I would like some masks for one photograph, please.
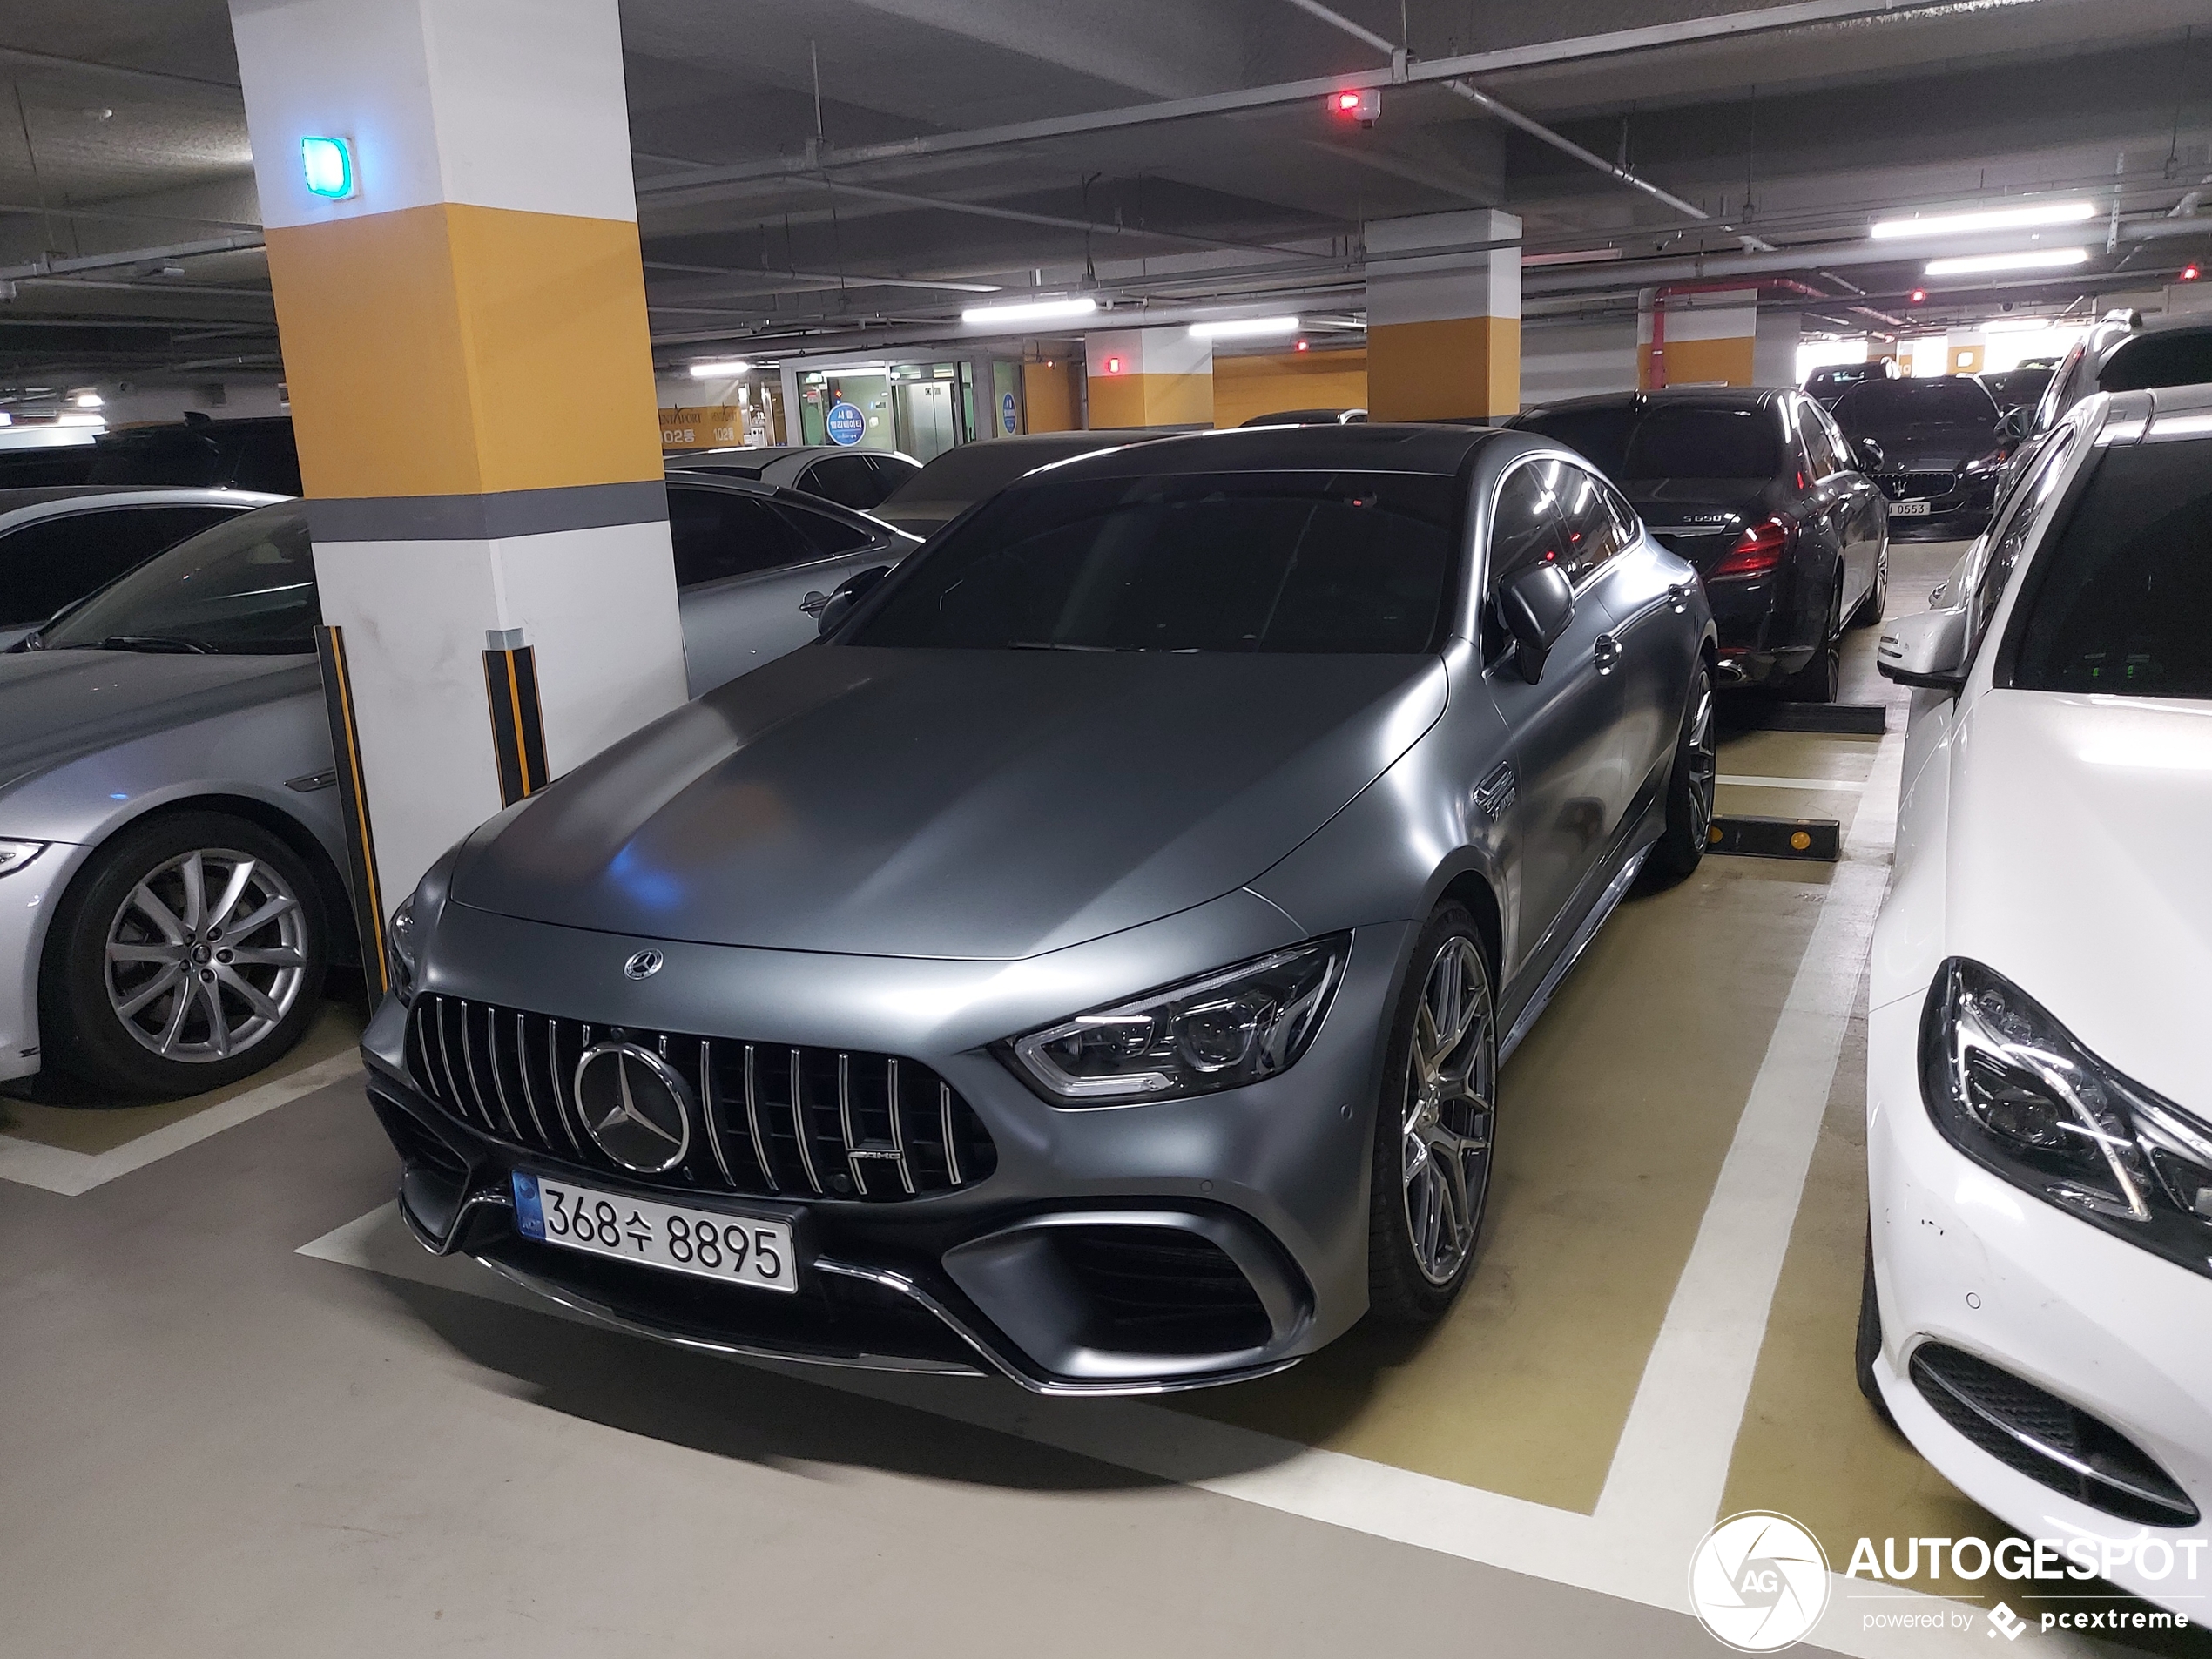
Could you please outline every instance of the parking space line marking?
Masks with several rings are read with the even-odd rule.
[[[1040,1400],[995,1379],[948,1379],[738,1359],[734,1363],[957,1422],[1279,1512],[1574,1588],[1685,1614],[1689,1548],[1627,1534],[1590,1516],[1131,1399]],[[465,1258],[435,1258],[416,1244],[388,1203],[299,1247],[300,1255],[507,1305],[604,1332],[588,1318],[536,1298]],[[1831,1612],[1808,1643],[1859,1659],[1989,1659],[1986,1649],[1957,1631],[1855,1629],[1845,1595],[1865,1592],[1866,1581],[1831,1575]],[[1974,1608],[1905,1588],[1885,1589],[1903,1611]],[[2087,1656],[2097,1651],[2085,1639],[2051,1634],[2040,1652]]]
[[[1799,964],[1635,1398],[1595,1513],[1609,1536],[1638,1539],[1654,1568],[1683,1561],[1716,1516],[1805,1179],[1869,954],[1871,931],[1888,884],[1903,738],[1897,733],[1882,739],[1865,797]]]
[[[1871,780],[1857,781],[1844,779],[1798,779],[1751,775],[1718,774],[1716,779],[1717,785],[1795,790],[1858,792],[1865,791]]]
[[[361,1070],[356,1055],[347,1052],[321,1061],[99,1154],[83,1153],[0,1134],[0,1179],[73,1198]]]

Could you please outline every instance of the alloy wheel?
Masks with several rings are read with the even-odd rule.
[[[1701,674],[1696,685],[1696,699],[1689,731],[1688,780],[1691,846],[1703,846],[1715,812],[1717,761],[1714,697],[1710,678]]]
[[[1495,1035],[1489,979],[1474,940],[1459,934],[1442,941],[1427,970],[1415,1017],[1401,1113],[1403,1190],[1406,1220],[1416,1266],[1433,1285],[1447,1285],[1458,1275],[1474,1248],[1487,1191],[1494,1121]]]
[[[306,918],[298,896],[271,865],[236,850],[205,847],[178,855],[154,867],[134,887],[107,927],[104,977],[111,1009],[120,1025],[145,1049],[165,1059],[196,1064],[227,1059],[260,1042],[281,1023],[298,999],[308,958]]]

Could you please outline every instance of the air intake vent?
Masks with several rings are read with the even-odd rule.
[[[1091,1313],[1082,1339],[1089,1346],[1108,1352],[1159,1354],[1204,1353],[1261,1346],[1271,1338],[1271,1323],[1255,1291],[1240,1269],[1219,1246],[1200,1235],[1177,1228],[1118,1224],[1050,1229],[1054,1246],[1087,1296]]]
[[[621,1040],[658,1054],[689,1085],[697,1115],[691,1154],[659,1184],[752,1195],[891,1202],[974,1186],[995,1170],[995,1145],[967,1103],[926,1065],[890,1055],[594,1025],[425,993],[417,995],[410,1009],[406,1055],[416,1089],[475,1130],[527,1149],[614,1171],[578,1118],[572,1080],[583,1053],[597,1042]]]
[[[1946,1345],[1929,1343],[1914,1351],[1908,1369],[1917,1389],[1938,1414],[1976,1446],[2022,1474],[2094,1509],[2135,1523],[2168,1527],[2194,1526],[2200,1512],[2184,1491],[2142,1450],[2102,1421],[1985,1360]]]

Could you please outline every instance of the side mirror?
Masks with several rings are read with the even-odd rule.
[[[1998,427],[1998,433],[2001,444],[2016,444],[2028,436],[2033,415],[2026,406],[2013,406],[2004,412]]]
[[[1885,463],[1885,455],[1880,444],[1873,439],[1863,437],[1852,442],[1852,452],[1860,470],[1870,472],[1880,470]]]
[[[857,602],[889,574],[892,567],[887,565],[867,568],[847,578],[829,595],[809,592],[800,608],[816,617],[818,637],[828,634],[848,615]]]
[[[1523,570],[1507,582],[1497,599],[1501,619],[1515,643],[1517,659],[1523,677],[1532,685],[1538,681],[1549,650],[1570,624],[1575,606],[1572,586],[1565,574],[1554,563],[1542,563]]]
[[[1911,686],[1956,691],[1963,685],[1969,611],[1961,607],[1931,610],[1887,623],[1877,646],[1877,668],[1881,674],[1894,682]]]

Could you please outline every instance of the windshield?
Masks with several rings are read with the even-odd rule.
[[[2021,689],[2195,699],[2212,698],[2212,442],[2171,442],[2110,448],[2055,544],[2040,556],[2029,577],[2011,684]]]
[[[1767,479],[1781,470],[1779,437],[1772,414],[1767,410],[1664,404],[1638,411],[1629,408],[1566,411],[1534,416],[1520,425],[1577,450],[1618,482],[1668,479],[1726,480]]]
[[[94,648],[194,651],[226,654],[286,654],[314,651],[313,630],[320,621],[305,504],[288,503],[246,513],[182,542],[107,586],[42,633],[38,643],[45,649]]]
[[[1855,437],[1898,432],[1915,428],[1977,428],[1977,437],[1992,433],[2000,414],[1988,391],[1979,382],[1959,376],[1936,379],[1865,381],[1847,391],[1833,407],[1833,416],[1847,435]]]
[[[932,502],[973,502],[992,494],[1030,471],[1078,455],[1088,454],[1131,441],[1131,437],[1073,433],[1049,440],[986,441],[961,445],[945,452],[911,475],[887,499],[887,504]]]
[[[1980,378],[2000,408],[2005,409],[2031,405],[2040,399],[2053,375],[2049,368],[2023,368],[1986,374]]]
[[[941,543],[915,556],[886,586],[885,600],[840,642],[854,645],[1120,651],[1419,652],[1431,649],[1453,566],[1455,485],[1435,475],[1285,472],[1042,482],[1001,495]]]
[[[2128,336],[2107,360],[2097,378],[2101,389],[2112,392],[2200,383],[2212,379],[2212,329],[2195,329],[2154,332]]]

